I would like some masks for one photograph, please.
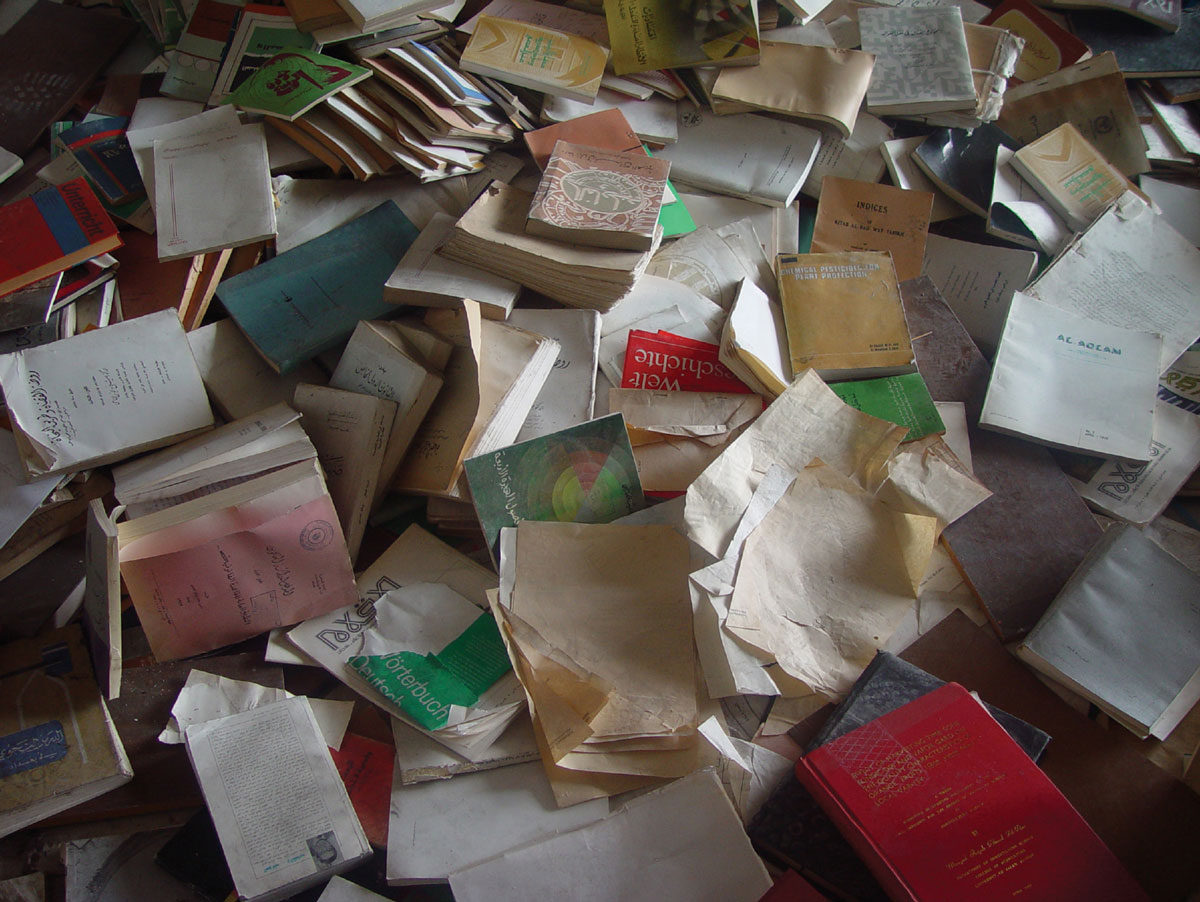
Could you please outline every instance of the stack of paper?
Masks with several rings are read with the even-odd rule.
[[[525,231],[525,223],[532,198],[528,193],[506,185],[492,184],[457,224],[442,252],[447,259],[471,263],[508,278],[570,306],[593,308],[605,313],[626,296],[646,267],[661,238],[661,226],[656,232],[655,240],[648,251],[621,251],[577,246],[530,235]]]

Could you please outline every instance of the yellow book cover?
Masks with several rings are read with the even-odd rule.
[[[901,374],[914,371],[912,348],[897,281],[889,252],[847,252],[780,255],[777,259],[777,277],[792,367],[795,375],[812,367],[825,381]]]
[[[933,198],[930,192],[896,188],[892,186],[826,175],[823,179],[810,250],[815,253],[832,253],[846,251],[886,251],[891,253],[897,277],[902,281],[921,276]]]
[[[708,0],[696,3],[681,3],[676,0],[604,0],[604,9],[612,46],[614,71],[618,75],[670,68],[719,65],[754,65],[760,60],[758,5],[752,0]]]
[[[465,71],[590,104],[595,100],[608,58],[608,49],[580,36],[498,17],[482,16],[461,57],[461,66]]]

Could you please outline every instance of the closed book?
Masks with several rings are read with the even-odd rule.
[[[814,369],[825,381],[894,375],[913,371],[913,351],[891,257],[887,252],[847,252],[780,256],[777,263],[779,288],[793,372]]]
[[[92,83],[104,67],[138,29],[133,21],[124,17],[43,0],[31,6],[0,39],[0,92],[10,100],[0,107],[0,146],[20,156],[32,149],[45,129],[65,114]]]
[[[629,153],[643,153],[642,140],[632,128],[621,110],[614,108],[588,114],[523,133],[524,139],[529,152],[539,169],[545,169],[556,143],[560,140],[589,147]]]
[[[860,11],[859,24],[863,51],[875,54],[876,60],[866,98],[868,111],[877,115],[898,115],[974,109],[977,100],[960,9],[954,6],[869,8]]]
[[[3,670],[0,674],[0,782],[0,837],[6,835],[129,782],[133,775],[126,753],[91,671],[80,628],[73,626],[2,646]]]
[[[221,283],[216,293],[229,313],[255,347],[277,372],[285,373],[347,338],[361,319],[381,319],[396,309],[383,298],[383,285],[419,232],[394,203],[388,202],[342,226]]]
[[[1065,220],[1074,231],[1083,231],[1112,203],[1132,186],[1122,173],[1104,158],[1079,132],[1074,126],[1067,122],[1016,150],[1012,158],[1012,165]]]
[[[1087,15],[1096,15],[1095,10],[1112,10],[1119,14],[1115,19],[1127,30],[1134,31],[1140,25],[1145,33],[1152,30],[1169,33],[1179,33],[1184,20],[1185,13],[1183,0],[1163,0],[1150,4],[1142,3],[1135,0],[1055,0],[1054,6],[1076,9],[1081,8],[1088,10]],[[1135,17],[1143,22],[1131,22],[1128,17]],[[1194,4],[1188,4],[1190,11],[1195,12]],[[1145,28],[1146,24],[1153,28]]]
[[[665,332],[652,333],[636,329],[629,331],[620,388],[675,391],[752,393],[752,389],[739,380],[720,360],[720,346],[715,344],[688,339]]]
[[[897,279],[903,281],[920,275],[934,196],[927,192],[904,189],[854,179],[826,176],[823,183],[811,240],[811,250],[815,253],[862,251],[890,251]]]
[[[377,848],[386,848],[387,842],[394,764],[396,753],[393,745],[347,731],[339,748],[330,750],[332,759],[344,784],[351,803],[370,844]]]
[[[476,510],[494,560],[498,563],[500,530],[526,520],[590,523],[607,523],[645,507],[642,488],[624,420],[620,413],[611,415],[465,460],[464,467]]]
[[[929,135],[913,152],[912,159],[937,187],[963,206],[980,216],[987,216],[991,202],[997,147],[1005,147],[1015,150],[1020,145],[995,125],[986,124],[970,131],[956,128],[938,130]]]
[[[909,428],[905,441],[914,441],[928,435],[945,433],[945,427],[921,375],[916,372],[880,378],[833,383],[830,387],[844,402],[866,413]]]
[[[617,75],[691,66],[728,66],[755,65],[759,59],[759,15],[756,3],[745,0],[721,0],[695,10],[664,0],[637,2],[633,0],[606,0],[603,5],[613,50],[613,68]]]
[[[1173,78],[1183,82],[1183,96],[1171,102],[1176,103],[1196,98],[1197,88],[1194,83],[1188,90],[1185,79],[1200,75],[1200,7],[1193,3],[1184,6],[1180,14],[1178,30],[1172,33],[1154,25],[1130,20],[1128,16],[1114,12],[1090,10],[1070,15],[1070,26],[1079,39],[1086,42],[1096,54],[1113,52],[1121,70],[1136,78]]]
[[[461,58],[461,66],[464,71],[494,78],[520,86],[589,103],[595,100],[609,55],[606,47],[580,36],[504,18],[481,16]]]
[[[30,196],[0,208],[0,297],[62,271],[76,264],[121,246],[122,242],[114,225],[85,179],[77,178],[64,184],[44,189]]]
[[[560,141],[556,143],[533,199],[525,231],[538,236],[592,246],[629,250],[649,250],[654,243],[656,227],[671,163],[666,160],[647,156],[644,152],[623,153]]]
[[[1034,629],[1016,650],[1019,657],[1036,669],[1082,694],[1140,737],[1166,738],[1200,698],[1200,577],[1130,524],[1112,525],[1092,549]]]
[[[997,6],[983,19],[981,24],[1004,28],[1025,41],[1014,71],[1013,80],[1022,82],[1040,78],[1088,57],[1091,53],[1088,44],[1061,26],[1028,0],[1007,0]]]
[[[128,119],[124,117],[104,117],[86,122],[56,134],[55,142],[74,156],[90,181],[111,204],[123,204],[145,194],[145,188],[125,135]]]
[[[797,763],[797,776],[833,819],[893,900],[970,899],[985,902],[1020,896],[1056,902],[1101,899],[1123,902],[1149,898],[1061,793],[968,691],[952,682],[809,753]]]
[[[264,61],[260,59],[247,77],[232,86],[225,101],[245,110],[292,121],[332,95],[369,77],[372,70],[300,47],[292,47]]]

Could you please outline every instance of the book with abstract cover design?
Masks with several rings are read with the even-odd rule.
[[[643,493],[624,420],[618,413],[466,460],[465,469],[473,501],[494,559],[498,559],[500,530],[526,520],[591,523],[606,523],[645,507]]]
[[[594,246],[634,250],[647,250],[652,246],[670,162],[640,153],[624,153],[557,141],[532,203],[526,227],[528,233],[544,237]]]
[[[372,70],[305,49],[295,48],[274,55],[220,102],[233,104],[246,111],[255,112],[293,121],[328,97],[369,77]]]
[[[870,8],[862,11],[859,19],[863,50],[876,55],[875,65],[866,97],[868,111],[878,115],[900,115],[974,108],[977,100],[961,15],[957,6]]]
[[[465,71],[539,91],[591,103],[595,100],[608,57],[608,49],[580,36],[498,17],[482,16],[461,57],[461,68]]]

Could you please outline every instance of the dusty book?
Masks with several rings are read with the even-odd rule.
[[[812,235],[811,250],[815,253],[830,253],[854,251],[890,252],[898,280],[903,281],[920,275],[933,200],[933,195],[926,192],[901,189],[885,185],[827,176],[824,181]]]
[[[981,24],[1007,29],[1025,42],[1014,71],[1014,80],[1020,82],[1033,80],[1050,74],[1090,56],[1091,51],[1086,43],[1061,26],[1028,0],[1005,0],[983,19]]]
[[[4,668],[0,676],[0,787],[0,837],[13,832],[129,782],[133,772],[118,733],[92,675],[80,629],[74,626],[3,645]]]
[[[1139,737],[1167,738],[1200,697],[1200,578],[1131,524],[1112,525],[1087,556],[1034,629],[1018,648],[1016,654],[1031,666],[1086,697]],[[1130,605],[1130,598],[1139,598],[1139,604]]]
[[[201,787],[240,898],[257,902],[283,899],[355,866],[371,856],[372,852],[306,697],[294,697],[187,728],[187,753]]]
[[[1071,123],[1067,122],[1016,150],[1012,158],[1012,166],[1031,184],[1074,231],[1084,231],[1105,208],[1132,187],[1131,183],[1088,142]]]
[[[592,246],[629,250],[649,250],[653,245],[670,162],[639,153],[621,153],[560,141],[555,145],[532,202],[525,228],[528,233],[557,240]]]
[[[460,64],[464,71],[494,78],[545,93],[559,95],[589,103],[595,100],[609,53],[604,46],[577,35],[503,18],[482,16],[462,53]]]
[[[869,8],[862,11],[859,21],[863,50],[876,55],[875,64],[866,96],[867,110],[873,113],[899,115],[974,109],[977,99],[960,9],[954,6]]]
[[[73,471],[119,460],[140,451],[160,447],[213,425],[213,416],[196,364],[175,311],[169,310],[42,346],[0,356],[0,377],[23,463],[30,476]]]
[[[723,0],[701,9],[693,10],[660,0],[638,3],[627,0],[608,0],[603,4],[613,51],[613,68],[617,75],[699,65],[750,66],[759,60],[759,19],[757,5],[746,0]]]
[[[777,262],[780,296],[794,374],[812,368],[825,380],[877,377],[913,372],[913,350],[890,255],[883,252],[848,252],[781,256]]]

